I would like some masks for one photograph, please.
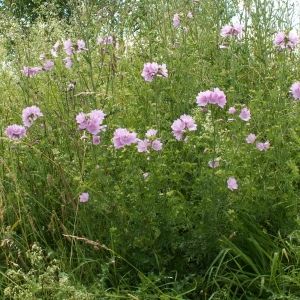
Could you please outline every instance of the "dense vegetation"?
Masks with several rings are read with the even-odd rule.
[[[300,155],[299,104],[300,90],[298,38],[294,7],[283,1],[262,0],[248,1],[200,1],[133,0],[116,2],[70,1],[62,4],[39,1],[24,15],[25,6],[17,9],[8,4],[2,9],[0,22],[1,38],[1,138],[0,259],[1,263],[0,296],[6,299],[300,299],[300,234],[299,227]]]

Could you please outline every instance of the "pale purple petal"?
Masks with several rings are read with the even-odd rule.
[[[235,178],[230,177],[227,181],[228,188],[233,191],[233,190],[238,189],[238,187],[237,182]]]
[[[173,21],[173,25],[174,27],[178,27],[180,25],[180,21],[179,16],[176,12],[176,14],[174,14]]]
[[[239,116],[242,120],[246,121],[250,120],[251,117],[250,110],[246,109],[248,108],[243,108]]]
[[[79,200],[81,202],[87,202],[89,198],[89,194],[87,193],[82,193],[81,195],[80,193]]]
[[[137,147],[138,151],[139,152],[143,152],[148,153],[149,151],[148,152],[148,148],[150,145],[150,141],[146,139],[147,140],[142,140],[138,141]]]
[[[255,134],[252,134],[252,133],[248,135],[246,139],[246,142],[249,143],[254,143],[256,139],[256,138]]]
[[[164,145],[160,142],[161,141],[157,139],[153,141],[152,144],[152,146],[151,144],[153,150],[158,151],[162,150],[162,145]]]
[[[295,82],[291,87],[291,92],[294,98],[296,99],[300,99],[300,82]]]
[[[155,136],[157,132],[157,130],[153,129],[149,129],[146,133],[145,135],[148,137]]]
[[[54,65],[54,63],[52,61],[48,60],[47,59],[44,63],[44,66],[45,70],[51,70]]]

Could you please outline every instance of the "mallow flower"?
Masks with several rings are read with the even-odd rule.
[[[198,105],[199,106],[205,106],[209,103],[212,104],[216,104],[222,108],[224,108],[225,105],[227,101],[226,102],[226,97],[225,93],[218,88],[214,88],[214,90],[212,91],[208,90],[204,92],[200,92],[196,97],[196,102]]]
[[[241,24],[237,23],[233,26],[233,27],[228,24],[224,25],[221,30],[221,36],[225,38],[225,37],[236,38],[240,39],[242,35],[242,31],[243,27]]]
[[[10,138],[14,140],[18,140],[26,136],[26,128],[24,126],[20,125],[17,125],[16,124],[8,126],[6,130],[5,129],[5,134]]]
[[[250,120],[251,116],[250,110],[245,107],[245,108],[242,109],[240,115],[239,113],[239,117],[243,120],[246,121]]]
[[[144,64],[144,67],[141,75],[143,76],[146,81],[151,82],[155,76],[163,77],[167,78],[168,76],[168,72],[166,68],[166,64],[159,65],[159,64],[155,62],[151,63],[150,62]]]
[[[43,115],[38,107],[34,105],[35,106],[28,107],[24,109],[23,108],[22,114],[22,118],[23,122],[26,127],[30,127],[37,118],[43,116]]]
[[[284,35],[286,34],[283,32],[278,32],[275,37],[274,40],[274,45],[278,47],[280,49],[288,48],[286,49],[291,50],[293,49],[297,46],[298,40],[298,36],[296,31],[295,30],[291,30],[288,35]]]
[[[227,185],[229,189],[233,191],[233,190],[238,189],[238,185],[236,179],[232,177],[230,177],[227,181]]]
[[[174,14],[173,21],[173,25],[174,27],[178,27],[180,25],[180,21],[179,16],[176,12],[176,14]]]
[[[175,120],[172,125],[171,128],[172,128],[172,132],[174,136],[177,140],[181,140],[183,135],[186,131],[186,127],[189,131],[193,131],[197,129],[197,124],[196,126],[194,119],[190,116],[185,114],[180,116],[180,119]]]
[[[127,129],[123,128],[119,128],[115,130],[113,140],[114,146],[116,150],[123,148],[124,146],[132,144],[138,142],[137,135],[135,132],[129,132]]]
[[[87,202],[89,199],[89,193],[83,192],[85,193],[81,193],[79,197],[79,201],[82,202]]]
[[[300,82],[296,82],[291,86],[291,90],[290,91],[295,99],[300,99]]]

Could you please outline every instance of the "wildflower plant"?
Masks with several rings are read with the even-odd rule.
[[[151,0],[142,2],[112,1],[104,7],[101,3],[69,2],[72,13],[66,18],[55,19],[56,8],[49,3],[39,7],[40,16],[35,22],[22,26],[2,12],[0,56],[4,62],[0,67],[1,79],[0,86],[4,104],[1,108],[1,185],[0,214],[3,273],[7,277],[1,283],[7,297],[20,297],[23,291],[29,297],[50,298],[118,297],[179,299],[203,296],[209,298],[225,289],[235,299],[252,298],[258,288],[240,293],[241,289],[230,290],[230,284],[218,281],[215,277],[209,277],[217,285],[203,284],[203,276],[217,260],[227,257],[221,241],[227,241],[227,246],[236,251],[235,240],[253,245],[256,238],[262,235],[288,237],[297,226],[299,183],[299,104],[296,100],[300,98],[297,43],[298,39],[286,11],[272,6],[272,1],[263,1],[254,6],[223,0],[215,2],[199,1],[178,1],[170,3]],[[60,259],[59,263],[44,255],[43,247]],[[238,280],[249,277],[248,269],[242,269]],[[253,247],[254,258],[261,249]],[[75,285],[83,294],[77,297]],[[285,22],[278,18],[282,11]],[[232,232],[240,232],[231,240]],[[282,274],[278,271],[271,279]],[[7,238],[8,230],[13,238]]]

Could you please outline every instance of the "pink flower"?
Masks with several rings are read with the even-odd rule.
[[[89,194],[87,193],[81,193],[81,195],[79,197],[79,201],[82,202],[87,202],[89,198]]]
[[[251,117],[250,110],[246,109],[248,108],[243,108],[239,116],[242,120],[246,121],[250,120]]]
[[[93,140],[92,141],[93,145],[97,145],[100,144],[100,136],[94,135],[93,136]]]
[[[191,116],[187,115],[183,114],[185,115],[181,115],[180,118],[184,123],[187,128],[191,131],[195,130],[197,129],[197,125],[196,125],[194,120]]]
[[[26,76],[27,76],[31,77],[35,75],[39,72],[43,70],[41,67],[24,67],[23,70],[20,71]]]
[[[143,176],[145,180],[149,175],[148,173],[144,173]]]
[[[196,126],[195,122],[191,116],[183,114],[179,119],[178,119],[174,121],[171,127],[173,130],[172,132],[174,136],[177,140],[181,140],[182,138],[183,133],[187,132],[186,131],[185,129],[186,127],[190,130],[188,131],[193,131],[197,129],[197,124]]]
[[[68,57],[62,60],[65,62],[65,67],[67,68],[71,68],[72,66],[72,61],[70,57]]]
[[[117,150],[124,147],[125,145],[129,145],[133,143],[136,143],[138,140],[135,132],[130,133],[127,129],[121,128],[119,128],[115,130],[113,140],[114,145],[116,150]]]
[[[78,40],[77,43],[77,49],[78,47],[77,53],[81,52],[83,50],[87,51],[89,49],[85,48],[85,42],[82,40]]]
[[[10,138],[14,140],[18,140],[26,136],[26,128],[24,126],[13,124],[15,125],[12,125],[8,126],[6,130],[5,129],[5,134]]]
[[[235,178],[230,177],[227,181],[228,188],[233,191],[233,190],[238,189],[238,186]]]
[[[275,46],[279,46],[283,48],[285,47],[285,38],[286,38],[284,33],[282,32],[278,32],[280,33],[277,33],[276,37],[275,35],[274,44]]]
[[[157,130],[151,129],[150,129],[146,132],[146,136],[148,137],[155,136],[157,132]]]
[[[224,37],[229,37],[234,38],[232,37],[240,38],[242,34],[242,32],[243,26],[241,24],[237,23],[233,27],[227,24],[222,27],[221,32],[221,36]]]
[[[97,135],[100,131],[104,131],[106,130],[106,126],[100,126],[102,123],[106,115],[102,110],[94,110],[87,114],[82,113],[84,112],[79,113],[76,117],[76,121],[79,125],[78,130],[86,130],[93,135]]]
[[[46,60],[44,64],[45,71],[46,70],[51,70],[54,65],[54,63],[52,61],[48,60]]]
[[[207,91],[198,93],[197,97],[196,98],[197,101],[195,102],[199,105],[197,106],[206,106],[211,100],[212,96],[212,92],[208,90]]]
[[[233,28],[232,31],[232,35],[238,37],[236,38],[241,38],[242,34],[242,32],[243,26],[241,24],[237,23],[236,23]]]
[[[297,46],[298,40],[298,36],[296,31],[295,30],[291,30],[288,36],[284,35],[286,34],[282,32],[277,33],[274,40],[274,45],[280,48],[286,48],[290,50],[291,50]]]
[[[226,98],[225,93],[218,88],[215,88],[212,95],[213,102],[212,101],[211,99],[211,103],[213,104],[218,104],[222,109],[225,106],[226,102]],[[214,102],[216,103],[212,103]]]
[[[72,43],[70,39],[67,40],[63,42],[65,51],[67,55],[72,55],[73,51]]]
[[[193,17],[192,13],[190,11],[187,15],[188,18],[192,19]]]
[[[256,139],[256,138],[255,134],[252,134],[252,133],[248,135],[246,139],[246,142],[249,143],[254,143]]]
[[[99,37],[98,35],[97,42],[98,45],[103,44],[112,44],[113,42],[113,37],[111,36],[109,36],[103,39],[100,35]]]
[[[150,145],[150,141],[146,139],[144,140],[139,140],[138,143],[137,147],[138,151],[139,152],[143,152],[148,153],[149,151],[148,152],[148,148]]]
[[[219,164],[220,164],[218,160],[213,160],[215,161],[210,160],[208,163],[208,164],[211,168],[215,168],[219,166]]]
[[[225,106],[226,102],[226,98],[225,93],[218,88],[215,88],[214,91],[212,91],[206,90],[208,91],[198,93],[197,97],[196,98],[196,102],[198,105],[199,106],[206,106],[208,103],[213,104],[217,104],[222,108]]]
[[[182,138],[182,136],[185,131],[184,128],[185,130],[185,124],[182,120],[178,119],[174,121],[171,127],[173,130],[172,132],[175,137],[177,140],[181,140]]]
[[[143,76],[146,81],[151,82],[156,74],[158,73],[158,64],[155,62],[151,63],[148,63],[144,64],[144,68],[141,75]]]
[[[187,27],[183,27],[183,31],[186,32],[188,31]]]
[[[79,113],[76,117],[76,121],[79,125],[78,130],[82,130],[86,129],[87,131],[93,135],[97,135],[100,131],[104,131],[106,130],[106,126],[100,126],[102,123],[106,114],[101,110],[94,110],[87,114],[82,113],[84,112]]]
[[[176,12],[176,14],[174,14],[173,21],[173,25],[174,27],[178,27],[180,25],[180,21],[179,16]]]
[[[235,114],[236,110],[234,107],[230,107],[228,111],[230,114]]]
[[[294,98],[296,99],[300,99],[300,82],[295,82],[291,87],[291,92]]]
[[[168,72],[166,68],[166,64],[161,64],[163,65],[159,65],[158,68],[158,72],[157,76],[167,78],[168,76]]]
[[[160,140],[157,139],[153,141],[151,146],[153,150],[158,151],[162,150],[162,142],[161,144]]]
[[[46,54],[42,53],[39,58],[42,60],[45,59],[45,55]]]
[[[22,119],[25,126],[30,127],[33,123],[38,117],[43,116],[43,115],[40,110],[37,106],[30,106],[32,107],[28,107],[24,109],[23,108],[22,115]]]
[[[288,37],[287,48],[291,49],[296,47],[298,42],[298,36],[296,31],[295,30],[291,30]]]
[[[233,28],[229,25],[227,24],[223,26],[221,30],[221,36],[224,37],[230,36],[232,29]]]
[[[260,151],[264,151],[268,149],[270,145],[269,141],[267,141],[264,143],[259,142],[256,144],[256,148]]]
[[[154,76],[158,76],[167,78],[168,76],[168,72],[166,68],[166,64],[158,65],[158,63],[154,62],[152,63],[148,63],[144,64],[144,67],[141,75],[143,76],[146,81],[150,82],[153,80]]]

